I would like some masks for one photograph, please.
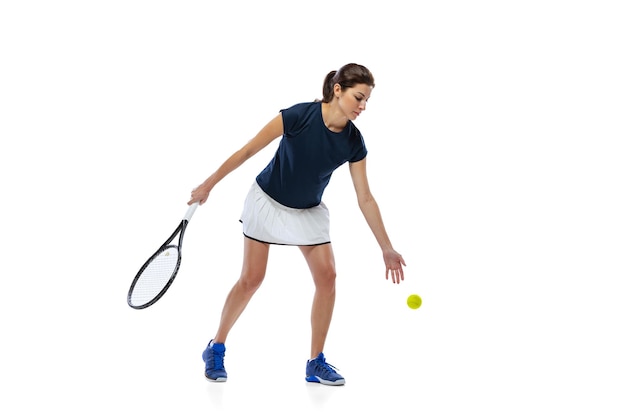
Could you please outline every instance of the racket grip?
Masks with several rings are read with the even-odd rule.
[[[185,220],[189,221],[193,215],[199,204],[200,203],[196,202],[189,206],[189,207],[184,217]]]

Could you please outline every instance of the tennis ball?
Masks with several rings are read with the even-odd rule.
[[[422,302],[422,300],[420,296],[416,294],[411,294],[407,299],[407,305],[412,309],[417,309],[421,306]]]

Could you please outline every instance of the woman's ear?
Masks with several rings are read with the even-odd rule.
[[[339,83],[335,83],[335,84],[333,87],[334,96],[338,98],[341,96],[342,90],[341,86]]]

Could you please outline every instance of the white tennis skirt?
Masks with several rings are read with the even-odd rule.
[[[330,221],[328,208],[323,202],[313,208],[299,209],[287,207],[279,203],[266,194],[255,181],[252,185],[246,198],[240,220],[243,226],[243,232],[246,237],[265,243],[284,245],[318,245],[330,243]]]

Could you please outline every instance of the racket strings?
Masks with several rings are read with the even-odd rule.
[[[153,257],[140,274],[135,283],[130,296],[130,303],[134,306],[141,306],[150,302],[158,296],[169,284],[179,265],[179,249],[175,246],[169,246]]]

